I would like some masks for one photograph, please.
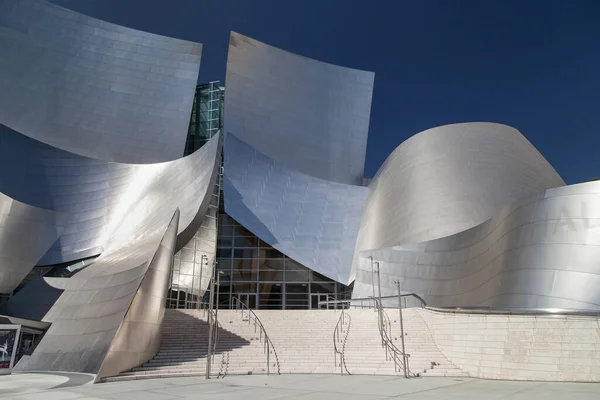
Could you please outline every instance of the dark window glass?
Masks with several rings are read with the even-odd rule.
[[[233,251],[233,257],[236,258],[258,258],[258,250],[253,248],[234,248]]]
[[[260,253],[261,258],[271,259],[282,258],[285,256],[282,253],[277,250],[273,249],[262,249],[261,248]]]
[[[288,281],[296,281],[307,282],[309,279],[309,271],[307,270],[287,270],[286,268],[285,275],[285,280]]]
[[[218,241],[217,242],[217,247],[220,248],[229,248],[233,247],[233,238],[231,237],[219,237]]]
[[[238,224],[234,228],[234,232],[235,236],[254,236],[250,231]]]
[[[218,270],[224,271],[229,274],[230,274],[232,262],[230,259],[219,259],[217,260]]]
[[[233,227],[231,226],[220,226],[219,229],[219,236],[232,236],[233,234]]]
[[[217,251],[217,257],[220,258],[230,258],[232,253],[232,249],[230,248],[218,248]]]
[[[335,293],[335,282],[321,282],[319,283],[311,283],[311,293]]]
[[[323,281],[328,282],[332,280],[314,271],[312,271],[312,281]]]
[[[257,247],[258,245],[258,238],[256,237],[250,237],[236,236],[235,239],[235,246],[238,247]]]

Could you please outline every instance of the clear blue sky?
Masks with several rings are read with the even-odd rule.
[[[57,4],[108,21],[155,33],[205,43],[199,81],[224,80],[229,31],[234,30],[264,42],[302,55],[336,64],[374,71],[376,75],[365,175],[371,177],[394,148],[410,136],[428,128],[449,123],[472,121],[489,121],[507,124],[519,129],[555,167],[567,183],[575,183],[600,175],[600,0],[504,0],[388,0],[52,0]]]

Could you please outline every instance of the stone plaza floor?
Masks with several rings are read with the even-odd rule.
[[[91,383],[91,376],[80,374],[55,374],[30,373],[0,376],[0,399],[43,400],[84,399],[128,400],[189,399],[215,400],[220,399],[259,400],[315,400],[319,399],[370,400],[382,399],[425,400],[435,399],[454,400],[511,400],[600,399],[600,384],[508,381],[497,381],[466,378],[418,378],[406,380],[401,378],[386,376],[338,376],[332,375],[228,376],[224,379],[206,380],[200,377],[170,378],[96,384]]]

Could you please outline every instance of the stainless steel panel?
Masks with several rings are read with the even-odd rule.
[[[225,161],[223,188],[225,212],[267,243],[305,266],[338,282],[347,283],[358,231],[361,213],[368,188],[327,181],[290,169],[261,153],[232,134],[227,134],[224,147]]]
[[[103,253],[89,266],[66,280],[63,292],[43,319],[52,325],[31,357],[20,362],[17,368],[22,371],[51,370],[98,373],[105,359],[107,363],[101,374],[116,374],[120,368],[131,368],[132,364],[147,357],[155,351],[160,330],[156,328],[161,322],[170,270],[176,241],[172,234],[200,228],[201,219],[196,217],[205,215],[219,166],[221,137],[216,136],[200,150],[190,156],[171,162],[145,166],[145,173],[132,183],[130,201],[123,205],[118,218],[111,220]],[[128,350],[122,344],[134,342],[138,344]]]
[[[171,271],[177,236],[179,216],[179,210],[176,210],[157,251],[154,255],[145,275],[111,345],[98,373],[97,379],[118,374],[141,364],[152,358],[157,352],[160,344],[161,330],[167,295],[167,290],[170,283]]]
[[[195,172],[208,169],[204,163],[208,157],[212,160],[219,146],[217,140],[209,143],[191,156],[168,163],[144,165],[114,163],[80,156],[50,146],[22,135],[0,124],[0,159],[12,168],[0,168],[0,180],[3,192],[12,197],[27,204],[68,214],[63,233],[38,263],[42,265],[56,264],[99,254],[103,250],[112,230],[119,224],[128,211],[153,183],[168,168],[172,174],[185,174],[190,183],[203,176]],[[165,182],[167,189],[171,183]],[[198,211],[196,206],[191,212]]]
[[[44,1],[30,0],[0,0],[0,46],[2,53],[0,60],[0,122],[21,133],[58,148],[80,155],[104,160],[128,163],[153,163],[174,160],[183,154],[200,62],[202,48],[201,44],[165,37],[112,24],[79,14]]]
[[[232,133],[276,162],[289,168],[325,180],[358,185],[362,184],[374,78],[374,73],[347,68],[325,63],[291,53],[268,45],[232,31],[230,38],[226,74],[225,119],[225,133]]]
[[[369,191],[361,221],[361,226],[357,242],[357,252],[404,244],[421,242],[456,234],[483,223],[504,207],[519,199],[553,187],[563,186],[564,182],[548,162],[519,131],[505,125],[490,123],[463,123],[438,127],[417,134],[400,145],[387,159],[369,185]],[[354,257],[353,270],[357,268],[358,257]]]
[[[0,293],[10,294],[22,281],[64,231],[67,215],[31,206],[17,201],[0,192]]]
[[[413,245],[397,246],[361,252],[359,266],[356,276],[354,297],[372,295],[370,256],[380,261],[382,295],[396,294],[395,280],[401,279],[403,291],[419,293],[430,305],[445,306],[539,307],[552,308],[600,309],[600,208],[600,181],[551,189],[526,198],[504,208],[487,221],[469,230],[450,236]]]

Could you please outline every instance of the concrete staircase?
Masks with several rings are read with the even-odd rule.
[[[207,316],[205,312],[196,310],[166,310],[160,348],[155,357],[138,367],[114,377],[105,378],[104,381],[110,382],[137,379],[184,376],[204,376],[206,372],[206,365],[208,337],[208,329]],[[239,311],[219,310],[219,325],[216,351],[212,358],[211,369],[211,376],[215,377],[233,374],[267,373],[266,356],[264,342],[260,340],[259,329],[254,327],[254,323],[249,323],[247,312],[242,315]],[[277,373],[276,362],[271,362],[272,369],[270,373]]]
[[[255,310],[274,345],[282,374],[298,373],[340,374],[340,366],[334,362],[333,332],[340,316],[340,311],[326,310]],[[208,329],[205,313],[194,310],[166,310],[160,351],[152,360],[133,370],[104,380],[109,381],[163,377],[205,375]],[[216,352],[211,369],[211,376],[234,374],[267,374],[266,354],[264,342],[259,340],[259,329],[255,330],[253,322],[249,325],[248,314],[233,310],[219,310],[220,326]],[[394,363],[386,358],[379,333],[377,313],[371,309],[347,309],[348,316],[341,336],[347,336],[344,349],[347,370],[352,374],[403,375],[395,372]],[[409,362],[411,372],[426,376],[466,376],[466,374],[449,362],[438,349],[425,322],[416,309],[405,309],[404,316],[406,351],[411,355]],[[400,349],[398,310],[388,309],[394,343]],[[277,374],[277,363],[275,357],[270,355],[270,373]]]

